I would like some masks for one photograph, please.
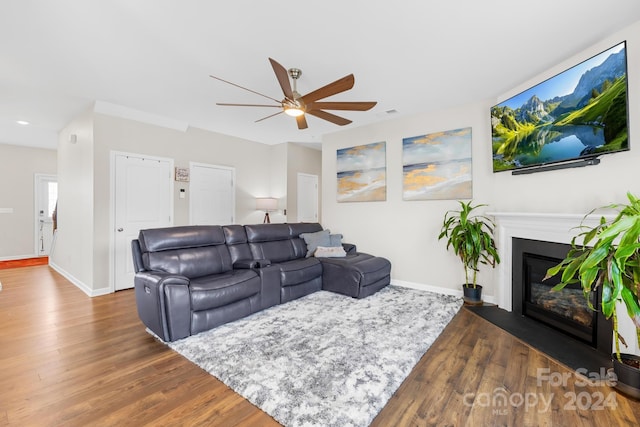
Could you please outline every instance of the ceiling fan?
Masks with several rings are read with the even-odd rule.
[[[328,112],[324,110],[339,110],[366,111],[374,107],[378,102],[317,102],[320,100],[351,89],[354,84],[354,75],[350,74],[303,96],[297,92],[297,81],[302,74],[301,70],[296,68],[286,69],[274,59],[268,58],[271,64],[284,95],[284,99],[279,100],[212,75],[210,77],[232,85],[269,99],[277,104],[253,104],[217,103],[217,105],[226,106],[269,107],[281,108],[280,112],[255,120],[259,122],[283,113],[296,118],[298,129],[304,129],[308,127],[305,114],[309,114],[341,126],[351,123],[352,121]],[[289,76],[293,82],[293,89],[290,83]]]

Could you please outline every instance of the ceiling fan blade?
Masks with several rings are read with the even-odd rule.
[[[331,122],[338,125],[343,126],[352,123],[352,121],[325,111],[319,110],[310,110],[306,112],[306,113]]]
[[[305,95],[300,98],[305,104],[340,93],[350,89],[354,86],[354,74],[349,75],[344,77]]]
[[[310,107],[311,109],[328,110],[343,110],[362,111],[366,111],[374,107],[378,102],[313,102]]]
[[[210,75],[210,77],[223,82],[234,86],[250,92],[269,99],[274,101],[280,104],[282,102],[281,101],[266,95],[260,93],[255,91],[239,85],[223,79],[212,75]]]
[[[282,111],[275,113],[257,120],[254,122],[256,123],[267,119],[283,113],[285,111]]]
[[[299,115],[301,116],[297,116],[296,118],[298,129],[302,130],[308,128],[307,122],[305,116],[303,115]]]
[[[275,105],[259,104],[247,104],[227,103],[216,103],[216,105],[223,106],[238,106],[257,107],[273,107],[280,108],[283,106],[279,105]]]
[[[269,58],[273,69],[284,94],[287,99],[294,100],[293,92],[290,84],[288,72],[283,66],[273,59]]]

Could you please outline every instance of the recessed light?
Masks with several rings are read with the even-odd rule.
[[[27,121],[23,120],[17,120],[16,122],[17,124],[25,126],[31,124]]]

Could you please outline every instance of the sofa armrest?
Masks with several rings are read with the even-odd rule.
[[[135,282],[141,281],[140,283],[157,287],[164,284],[168,284],[181,285],[188,286],[191,280],[185,276],[168,273],[164,272],[156,271],[141,271],[135,274]]]
[[[265,259],[257,259],[259,260],[254,260],[254,261],[256,264],[254,268],[263,268],[267,267],[271,265],[271,260]]]
[[[261,300],[261,309],[265,309],[281,303],[280,281],[280,269],[276,266],[269,265],[255,270],[259,274],[261,281],[261,292],[260,296]]]
[[[237,261],[233,263],[233,269],[251,269],[256,267],[256,261],[251,259],[247,259],[245,260],[237,260]]]
[[[342,246],[347,254],[355,254],[357,253],[357,249],[355,244],[346,243],[342,243]]]
[[[191,314],[190,291],[189,287],[190,281],[187,277],[158,271],[144,271],[136,274],[134,278],[136,301],[139,317],[146,326],[164,341],[173,341],[190,335],[190,322]]]
[[[233,269],[246,269],[263,268],[271,265],[271,261],[266,259],[256,259],[258,260],[250,259],[245,260],[239,260],[233,263]]]

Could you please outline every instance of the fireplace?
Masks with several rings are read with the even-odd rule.
[[[545,280],[546,271],[563,260],[570,248],[570,244],[519,238],[512,238],[512,308],[514,313],[536,320],[605,353],[609,353],[612,345],[612,332],[611,323],[606,321],[601,313],[590,309],[579,284],[568,286],[559,292],[550,290],[560,281],[556,277]],[[595,308],[600,299],[598,294],[593,294],[591,302]]]
[[[562,213],[499,212],[487,212],[496,219],[496,236],[500,257],[502,261],[495,269],[495,284],[492,296],[489,289],[486,300],[495,304],[507,312],[513,312],[517,309],[513,303],[513,265],[512,259],[513,251],[513,242],[517,239],[525,239],[569,244],[575,235],[579,233],[578,226],[583,225],[592,227],[600,223],[600,215],[590,215]],[[618,327],[622,336],[634,337],[636,330],[631,318],[626,315],[626,311],[623,305],[618,311]],[[622,347],[626,353],[640,353],[640,349],[635,339],[627,339],[628,347]],[[598,329],[605,328],[611,328],[611,321],[603,321],[599,318],[597,324]],[[530,323],[535,321],[521,314],[517,317]],[[614,215],[606,214],[604,218],[613,219]],[[610,355],[611,347],[602,350]],[[566,341],[575,341],[582,345],[582,341],[570,339]],[[603,340],[599,340],[598,347],[600,348]],[[564,254],[553,258],[564,258]]]

